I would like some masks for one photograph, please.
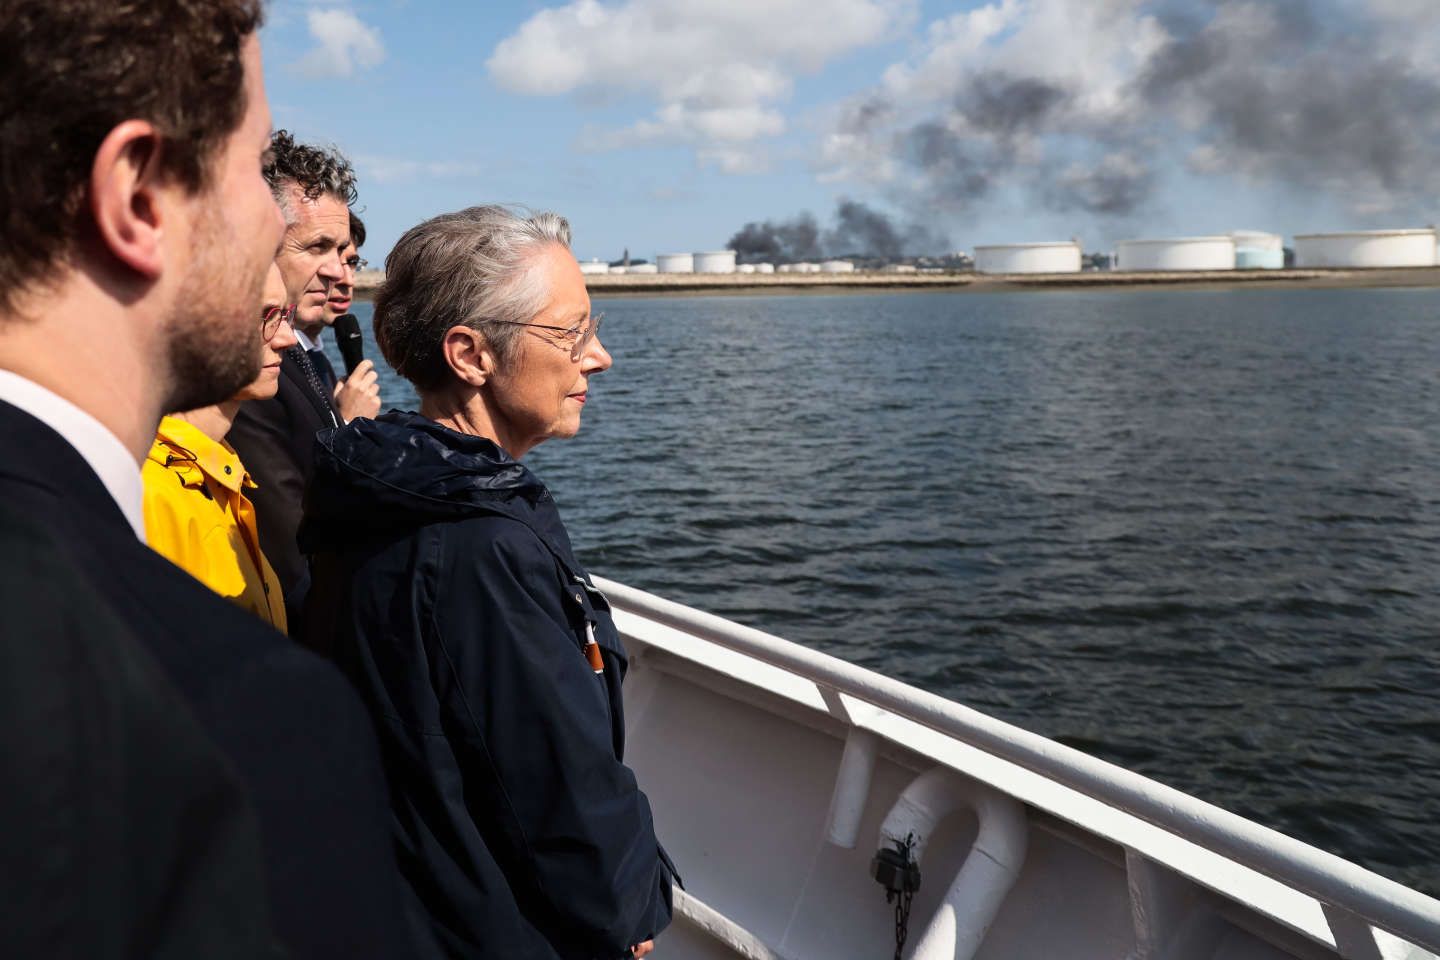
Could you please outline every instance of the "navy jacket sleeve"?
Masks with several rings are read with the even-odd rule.
[[[670,882],[660,858],[649,805],[633,774],[616,755],[605,681],[594,673],[583,655],[584,618],[563,587],[564,579],[553,556],[529,529],[505,518],[486,518],[450,528],[447,535],[464,538],[463,548],[445,552],[458,561],[447,565],[435,610],[435,635],[457,679],[444,705],[456,727],[468,730],[461,762],[493,776],[501,811],[471,810],[472,817],[501,816],[509,875],[529,887],[515,893],[554,917],[550,928],[567,931],[578,945],[598,956],[622,957],[632,945],[654,936],[670,919]],[[468,793],[454,803],[472,802]]]

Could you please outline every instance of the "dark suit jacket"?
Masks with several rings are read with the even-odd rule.
[[[385,820],[387,800],[372,726],[354,691],[332,667],[213,593],[138,541],[117,506],[80,455],[52,430],[16,408],[0,402],[0,449],[11,451],[0,463],[0,501],[20,516],[43,518],[50,540],[75,570],[62,585],[64,594],[99,605],[114,623],[140,638],[208,736],[229,759],[249,795],[260,823],[265,872],[276,932],[296,957],[393,957],[414,953],[399,907],[398,875]],[[162,852],[170,831],[206,833],[207,818],[200,816],[157,828],[156,844]],[[158,771],[155,790],[189,790],[184,769],[170,775]],[[26,556],[7,551],[2,562],[10,569],[29,563]],[[175,856],[189,856],[189,839]]]
[[[310,580],[307,563],[296,544],[296,533],[301,519],[304,490],[311,474],[315,436],[319,430],[335,427],[342,423],[328,397],[315,393],[296,358],[298,346],[283,352],[278,394],[272,399],[248,401],[242,407],[227,438],[259,487],[248,494],[256,509],[262,551],[275,569],[285,595],[287,617],[293,634],[297,635]]]
[[[31,499],[16,487],[28,481],[7,472],[0,479],[0,672],[0,941],[7,957],[124,960],[139,956],[184,960],[195,957],[256,958],[276,952],[265,889],[259,829],[243,789],[231,768],[143,644],[132,622],[88,581],[88,574],[57,534],[66,518],[19,512],[16,502]],[[12,449],[7,461],[27,456]],[[15,408],[0,404],[7,419]]]

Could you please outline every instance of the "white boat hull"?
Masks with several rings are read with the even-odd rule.
[[[600,580],[633,661],[626,688],[628,760],[653,803],[658,831],[685,879],[688,893],[677,898],[676,921],[657,946],[666,958],[887,958],[895,952],[895,912],[870,870],[885,825],[922,840],[921,883],[910,914],[906,955],[932,960],[1040,958],[1188,960],[1192,958],[1431,958],[1440,940],[1440,903],[1341,860],[1123,770],[852,665],[613,583]]]

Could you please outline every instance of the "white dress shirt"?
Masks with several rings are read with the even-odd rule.
[[[0,398],[43,422],[67,441],[88,464],[115,501],[140,540],[145,543],[143,512],[143,488],[140,467],[124,444],[102,423],[76,405],[45,388],[10,371],[0,369]]]
[[[324,331],[324,327],[316,333],[313,339],[309,336],[296,325],[294,332],[299,343],[306,351],[323,351],[322,339]]]

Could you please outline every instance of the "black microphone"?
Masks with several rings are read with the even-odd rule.
[[[364,348],[363,339],[358,320],[354,314],[347,313],[336,318],[332,328],[336,337],[336,341],[348,375],[352,374],[364,358]]]

